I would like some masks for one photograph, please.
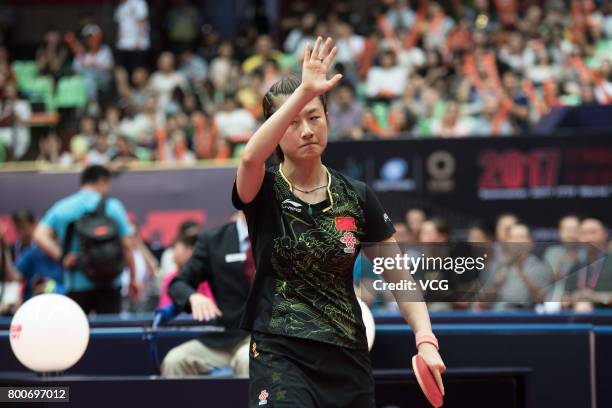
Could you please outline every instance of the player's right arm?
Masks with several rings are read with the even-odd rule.
[[[237,173],[236,186],[239,198],[245,204],[250,203],[260,190],[265,175],[265,161],[273,153],[292,121],[311,100],[335,86],[342,77],[338,74],[328,81],[326,77],[327,72],[337,52],[335,46],[332,50],[332,39],[328,38],[322,48],[322,40],[320,36],[316,41],[312,51],[308,43],[304,53],[304,60],[302,68],[302,83],[294,93],[287,97],[286,101],[280,106],[272,116],[265,121],[249,140],[241,155]]]

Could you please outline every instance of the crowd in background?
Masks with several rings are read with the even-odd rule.
[[[414,276],[419,279],[448,279],[449,289],[441,293],[425,292],[431,310],[484,310],[533,309],[552,312],[564,309],[588,311],[611,304],[610,293],[612,282],[612,246],[607,227],[598,219],[570,214],[561,218],[558,225],[558,240],[554,242],[534,242],[530,227],[513,214],[501,214],[494,223],[482,222],[475,223],[467,230],[453,231],[446,220],[421,208],[412,208],[406,211],[404,219],[394,221],[395,237],[404,253],[414,257],[487,257],[484,270],[473,270],[460,274],[453,270],[425,269]],[[124,271],[122,281],[123,312],[146,313],[171,304],[167,292],[169,283],[191,256],[198,236],[203,227],[195,221],[187,220],[181,224],[171,245],[167,248],[154,248],[143,240],[135,225],[132,249],[134,259],[136,284],[140,288],[138,298],[128,295],[130,280],[128,269]],[[36,244],[33,236],[37,221],[35,215],[25,209],[14,211],[12,221],[17,239],[11,246],[1,238],[6,227],[0,224],[0,242],[3,246],[3,259],[11,259],[9,273],[16,282],[10,301],[5,296],[2,313],[9,313],[17,307],[21,301],[39,293],[62,293],[66,273],[57,262],[48,257]],[[372,273],[372,263],[359,257],[354,270],[356,292],[372,309],[391,310],[397,306],[390,291],[373,290],[373,281],[381,278]],[[197,290],[214,299],[210,288],[205,284]]]
[[[223,159],[236,155],[262,119],[261,99],[269,86],[282,76],[298,72],[305,45],[320,36],[331,36],[339,49],[333,71],[343,73],[344,80],[329,96],[330,140],[350,139],[499,136],[525,134],[554,107],[612,103],[612,1],[548,1],[536,2],[475,0],[471,5],[461,2],[440,3],[433,1],[382,0],[362,14],[345,1],[336,1],[314,11],[305,1],[294,1],[271,33],[258,32],[252,27],[244,29],[234,38],[224,38],[204,22],[199,8],[187,1],[179,1],[166,14],[167,50],[154,54],[151,37],[150,12],[145,0],[121,0],[114,11],[116,33],[104,33],[93,18],[85,16],[76,28],[50,28],[32,58],[36,65],[35,83],[51,83],[50,96],[83,94],[83,101],[70,105],[70,109],[54,107],[53,99],[36,100],[37,92],[11,57],[12,50],[0,44],[0,160],[36,159],[59,164],[111,164],[118,167],[137,161],[160,161],[175,165],[190,164],[199,159]],[[41,137],[30,137],[39,111],[59,111],[60,116]]]

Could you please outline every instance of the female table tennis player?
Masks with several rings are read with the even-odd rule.
[[[375,407],[374,384],[361,312],[352,284],[353,265],[362,242],[394,242],[392,224],[372,191],[363,183],[349,178],[323,165],[321,156],[327,144],[328,128],[325,94],[341,80],[341,74],[327,80],[327,73],[337,52],[330,37],[324,43],[319,37],[312,48],[305,48],[301,81],[291,77],[282,79],[272,86],[263,101],[265,121],[248,142],[242,154],[232,195],[234,206],[245,211],[256,267],[256,278],[245,309],[243,327],[252,332],[250,351],[250,407]],[[403,315],[417,335],[417,348],[442,389],[441,373],[446,369],[437,349],[437,341],[432,332],[426,305],[422,302],[398,302]],[[276,149],[281,164],[265,169],[265,161]]]

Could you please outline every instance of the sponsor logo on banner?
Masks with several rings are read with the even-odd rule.
[[[415,179],[409,178],[409,163],[404,159],[397,156],[386,161],[380,168],[380,178],[374,181],[373,186],[374,190],[379,191],[414,191],[416,187]]]
[[[456,162],[453,156],[447,151],[439,150],[431,153],[427,159],[426,163],[426,167],[429,177],[427,184],[427,189],[432,193],[447,193],[453,191],[455,187],[454,175],[456,168]]]

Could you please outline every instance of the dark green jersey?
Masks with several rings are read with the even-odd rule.
[[[333,206],[325,211],[331,204],[329,198],[318,204],[309,205],[291,193],[289,186],[280,174],[278,165],[267,169],[261,188],[254,200],[246,206],[241,202],[234,185],[233,202],[235,207],[245,211],[256,267],[256,278],[248,300],[242,324],[245,329],[315,340],[352,348],[367,348],[367,343],[360,308],[353,289],[353,266],[362,242],[379,242],[391,236],[394,231],[392,224],[373,192],[363,183],[349,178],[330,169]]]

